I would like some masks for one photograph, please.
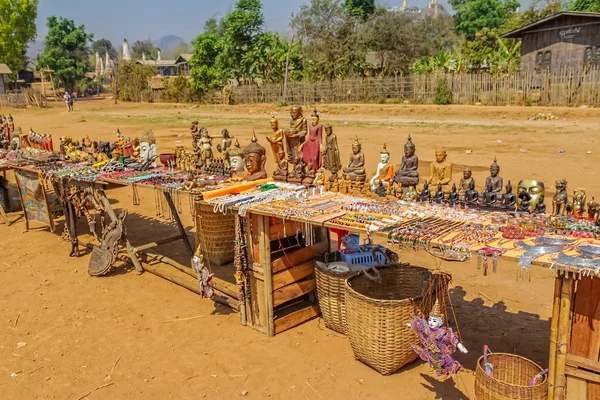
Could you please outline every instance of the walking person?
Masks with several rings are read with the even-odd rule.
[[[72,107],[71,106],[71,96],[69,92],[67,90],[64,95],[64,101],[68,111],[70,112]]]
[[[78,101],[77,100],[77,92],[75,91],[74,90],[71,96],[71,111],[74,111],[74,102]]]

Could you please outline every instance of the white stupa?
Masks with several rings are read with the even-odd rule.
[[[103,76],[105,75],[105,64],[103,62],[102,57],[99,57],[100,61],[100,75]]]
[[[102,63],[102,59],[101,58],[100,53],[97,49],[95,57],[96,59],[96,63],[95,72],[96,76],[100,76],[102,72],[102,66],[101,68]]]
[[[124,38],[123,45],[123,53],[122,57],[124,61],[131,61],[132,59],[128,43],[129,42],[125,39]]]
[[[108,51],[106,51],[105,58],[106,56],[106,61],[105,74],[108,76],[112,75],[112,67],[110,61],[110,56]]]

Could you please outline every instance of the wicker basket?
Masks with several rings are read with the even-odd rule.
[[[344,273],[332,271],[325,269],[316,264],[315,272],[317,289],[319,304],[326,327],[344,335],[347,333],[347,323],[345,294],[345,280],[354,273],[352,272],[346,272]]]
[[[419,309],[425,276],[429,273],[427,269],[404,264],[393,264],[386,267],[372,268],[349,277],[346,281],[347,332],[356,358],[385,375],[393,373],[418,357],[411,347],[411,344],[419,343],[419,339],[409,326],[414,316],[422,314]],[[380,275],[380,279],[373,280],[372,274]]]
[[[494,376],[492,377],[486,374],[484,367],[484,360],[483,356],[479,358],[476,368],[475,384],[474,389],[476,400],[536,400],[547,399],[548,387],[547,376],[544,375],[543,380],[534,386],[528,386],[530,381],[538,374],[542,371],[541,367],[535,363],[527,359],[517,355],[502,353],[490,353],[488,356],[488,362],[492,367]]]
[[[213,206],[204,202],[196,202],[196,217],[197,241],[200,245],[204,255],[212,266],[219,265],[223,265],[233,261],[234,257],[235,231],[235,217],[233,213],[229,213],[225,215],[213,212]]]

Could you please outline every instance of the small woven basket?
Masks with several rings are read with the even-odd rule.
[[[410,345],[420,342],[410,325],[414,316],[421,315],[420,306],[425,277],[429,273],[427,269],[406,264],[393,264],[388,266],[363,271],[348,278],[346,284],[347,333],[356,358],[384,375],[393,373],[409,363],[413,362],[418,357]]]
[[[326,327],[344,335],[347,333],[347,322],[345,293],[345,280],[354,273],[352,272],[345,272],[345,273],[327,270],[316,264],[315,273],[318,298],[319,304]]]
[[[542,368],[534,362],[520,356],[506,353],[490,353],[488,356],[488,363],[492,366],[493,372],[493,377],[485,373],[484,356],[480,357],[477,363],[474,390],[476,400],[543,400],[547,399],[548,388],[547,375],[544,375],[542,380],[534,386],[529,386],[529,382],[538,374],[542,371]]]
[[[225,215],[219,212],[215,213],[213,205],[203,202],[196,202],[196,215],[197,241],[200,245],[204,255],[212,266],[219,266],[229,263],[234,260],[235,228],[235,216],[232,212]]]

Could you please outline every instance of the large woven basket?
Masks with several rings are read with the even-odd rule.
[[[425,277],[429,273],[427,269],[404,264],[394,264],[384,267],[372,268],[349,277],[346,282],[347,333],[356,358],[385,375],[391,374],[417,358],[417,354],[411,349],[411,344],[419,343],[419,339],[409,325],[415,315],[421,315],[420,306]],[[372,274],[380,275],[380,280],[373,280]]]
[[[319,304],[326,327],[344,335],[347,333],[347,323],[345,293],[345,280],[354,273],[350,272],[342,273],[325,269],[316,264],[315,272],[317,292],[318,296]]]
[[[543,379],[534,386],[529,387],[529,382],[538,374],[542,371],[541,367],[535,363],[527,359],[517,355],[502,353],[490,353],[488,356],[488,362],[492,367],[493,373],[493,377],[486,374],[484,364],[484,356],[479,358],[476,368],[475,384],[474,389],[476,400],[540,400],[547,399],[548,387],[547,377],[545,374]]]
[[[219,212],[215,213],[213,205],[203,202],[196,202],[196,215],[197,241],[200,245],[204,255],[212,266],[217,265],[223,265],[233,261],[234,257],[235,231],[235,216],[231,212],[225,215]]]

